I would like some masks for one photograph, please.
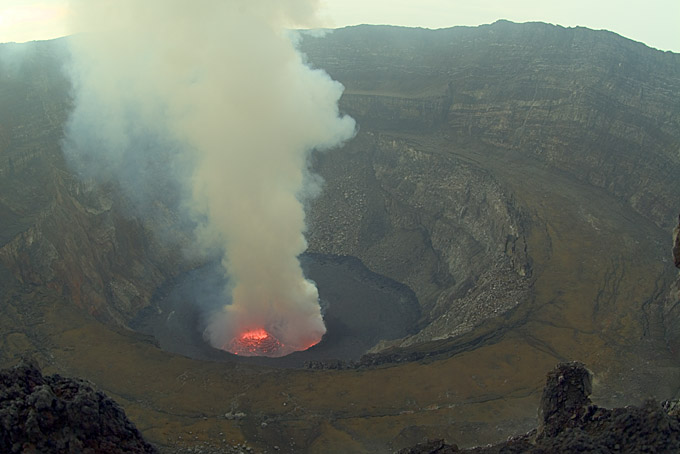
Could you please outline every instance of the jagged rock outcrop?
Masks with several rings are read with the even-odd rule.
[[[13,368],[0,371],[0,451],[4,453],[36,453],[65,454],[69,453],[98,454],[140,453],[153,454],[157,452],[155,448],[144,440],[134,424],[129,421],[120,406],[101,392],[94,389],[91,384],[82,380],[65,378],[58,375],[43,376],[36,363],[28,360]]]
[[[525,435],[514,437],[503,443],[491,446],[459,450],[456,445],[449,445],[441,440],[429,441],[410,448],[401,449],[398,454],[419,454],[465,452],[482,454],[539,453],[632,453],[649,452],[670,453],[680,451],[680,419],[674,407],[666,402],[662,404],[653,400],[647,400],[639,407],[632,406],[623,408],[607,409],[592,405],[589,396],[592,390],[591,373],[580,362],[558,364],[548,375],[539,409],[539,428]]]
[[[538,438],[554,437],[568,428],[572,428],[581,420],[591,402],[589,397],[592,392],[592,374],[580,363],[573,363],[569,364],[561,364],[548,374],[538,412],[539,425],[537,434]]]

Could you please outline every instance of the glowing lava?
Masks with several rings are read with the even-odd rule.
[[[287,355],[296,351],[306,350],[319,342],[310,343],[302,348],[295,348],[284,344],[273,335],[263,328],[257,328],[246,331],[235,337],[231,341],[224,345],[222,349],[234,354],[242,356],[259,356],[278,357]]]
[[[224,349],[236,355],[249,356],[281,356],[285,346],[274,336],[262,328],[257,328],[243,333],[233,339],[229,343]]]

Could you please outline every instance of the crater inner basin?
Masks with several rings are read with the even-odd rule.
[[[223,305],[220,289],[224,288],[225,280],[218,262],[208,264],[180,275],[159,289],[150,306],[139,312],[131,324],[133,329],[154,337],[161,349],[200,360],[233,361],[282,367],[300,367],[309,360],[356,360],[379,341],[396,339],[416,332],[420,314],[419,304],[414,293],[406,286],[369,270],[357,258],[305,253],[299,258],[306,277],[316,283],[327,332],[319,343],[306,350],[280,357],[252,356],[245,351],[252,347],[252,339],[233,349],[228,346],[224,351],[213,347],[201,336],[208,314]],[[264,348],[276,348],[277,339],[272,338]],[[254,333],[250,338],[265,337],[263,333]],[[239,354],[229,353],[226,349]]]

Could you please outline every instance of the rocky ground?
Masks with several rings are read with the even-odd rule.
[[[524,435],[510,438],[505,442],[490,446],[459,450],[457,446],[448,444],[442,440],[431,440],[410,448],[401,449],[398,454],[445,454],[459,452],[482,454],[508,454],[531,453],[536,454],[559,453],[674,453],[680,451],[680,413],[677,406],[677,401],[660,403],[654,400],[647,400],[640,406],[631,406],[623,408],[608,409],[593,405],[589,397],[592,390],[592,375],[582,363],[561,363],[548,374],[539,409],[539,427]]]
[[[140,433],[117,404],[86,381],[55,376],[43,376],[35,362],[28,360],[13,368],[0,371],[0,450],[4,453],[91,453],[116,454],[120,453],[201,454],[249,454],[257,451],[245,443],[232,445],[226,441],[183,442],[173,446],[165,446],[158,450],[143,439]],[[581,362],[560,363],[548,375],[539,408],[539,427],[524,435],[511,437],[503,443],[461,450],[454,444],[448,444],[442,439],[432,440],[400,450],[398,454],[444,454],[462,452],[481,454],[558,453],[638,453],[643,452],[670,453],[680,451],[680,406],[678,401],[659,402],[651,399],[638,406],[610,409],[595,406],[589,397],[592,392],[592,374]],[[273,452],[280,451],[279,446],[270,446]]]
[[[0,453],[48,453],[61,454],[72,453],[95,454],[142,453],[153,454],[157,452],[153,446],[145,441],[133,423],[128,420],[122,407],[84,380],[65,378],[58,375],[43,376],[35,361],[26,361],[13,368],[0,371]]]
[[[118,404],[88,382],[80,379],[62,377],[58,375],[44,376],[34,360],[24,360],[18,366],[0,371],[0,453],[49,454],[133,454],[137,453],[158,454],[249,454],[256,451],[244,443],[232,445],[225,441],[185,443],[157,448],[146,441]]]
[[[675,228],[673,232],[673,249],[672,251],[673,255],[674,263],[677,268],[680,268],[680,218],[679,223]]]
[[[212,443],[205,442],[197,445],[188,447],[186,446],[166,447],[158,449],[159,454],[251,454],[257,452],[253,449],[245,444],[229,445],[227,444],[219,445]]]

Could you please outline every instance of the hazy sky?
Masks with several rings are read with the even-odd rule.
[[[552,0],[320,0],[322,22],[319,26],[336,27],[364,23],[388,24],[437,28],[459,25],[478,25],[505,19],[517,22],[540,21],[567,26],[584,26],[595,29],[606,29],[659,49],[680,52],[680,0]],[[65,23],[68,16],[68,0],[0,0],[0,42],[53,38],[68,33]]]

